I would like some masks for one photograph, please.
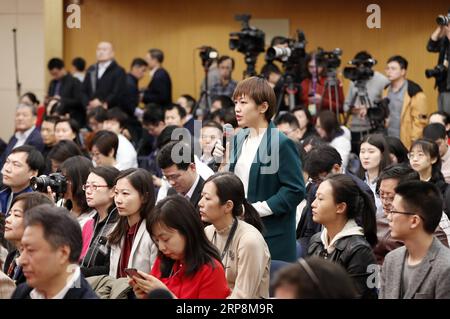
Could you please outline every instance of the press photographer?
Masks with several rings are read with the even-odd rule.
[[[380,130],[376,121],[371,121],[368,115],[368,109],[376,108],[379,105],[374,102],[381,101],[384,88],[391,82],[382,74],[372,69],[377,62],[368,51],[362,51],[357,53],[349,63],[352,67],[346,67],[343,72],[345,78],[351,81],[348,93],[344,105],[344,110],[347,114],[348,125],[351,131],[352,137],[352,152],[359,155],[359,148],[360,142],[365,135],[372,133]],[[374,110],[369,113],[379,115],[379,110]]]
[[[435,86],[438,90],[439,93],[438,98],[438,110],[441,111],[450,112],[450,76],[448,76],[449,68],[448,69],[450,50],[450,8],[447,15],[439,15],[436,20],[438,27],[432,34],[428,42],[427,49],[430,52],[439,52],[438,63],[435,68],[426,70],[425,73],[427,78],[434,77],[436,82]]]

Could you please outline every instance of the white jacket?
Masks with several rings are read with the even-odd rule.
[[[127,268],[135,268],[149,274],[156,258],[158,249],[157,248],[146,229],[146,225],[145,221],[142,221],[139,227],[134,240],[128,262]],[[114,278],[116,278],[119,265],[119,261],[123,244],[124,244],[124,238],[122,238],[120,244],[120,245],[111,245],[110,262],[110,268],[109,275]]]

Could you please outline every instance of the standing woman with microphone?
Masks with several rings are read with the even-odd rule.
[[[235,105],[236,118],[239,126],[242,130],[228,143],[226,148],[218,144],[214,151],[214,157],[221,157],[225,154],[225,160],[220,169],[232,171],[240,178],[243,183],[247,198],[262,218],[265,229],[264,237],[269,247],[272,260],[279,260],[291,262],[296,260],[295,218],[297,205],[304,199],[304,183],[302,175],[301,162],[295,144],[277,129],[273,123],[272,118],[276,110],[276,98],[274,92],[265,79],[256,77],[251,77],[240,82],[234,91],[233,98]]]

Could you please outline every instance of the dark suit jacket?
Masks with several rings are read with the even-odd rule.
[[[144,93],[143,102],[146,104],[151,103],[155,103],[161,106],[169,106],[172,102],[172,85],[170,76],[166,70],[160,67],[154,74],[151,81],[148,86],[148,87]]]
[[[71,118],[75,119],[79,123],[81,127],[85,125],[86,118],[85,114],[86,112],[82,102],[81,93],[82,84],[79,80],[75,78],[69,73],[60,80],[61,84],[59,92],[59,95],[61,98],[59,107],[55,110],[61,115],[69,113]],[[57,80],[52,80],[49,85],[48,94],[49,97],[56,95],[57,92],[55,92],[58,82]]]
[[[403,299],[450,299],[450,250],[441,243],[438,239],[434,238],[427,254],[420,264],[420,267],[404,293]],[[402,275],[402,271],[407,253],[406,247],[404,246],[391,251],[386,257],[381,272],[381,286],[379,299],[396,299],[401,298],[400,291]]]
[[[300,158],[294,142],[278,131],[271,121],[258,149],[256,157],[251,166],[249,178],[248,192],[247,196],[250,203],[266,201],[273,214],[262,218],[265,228],[264,237],[269,247],[272,259],[291,262],[296,260],[296,243],[295,228],[296,208],[305,196],[305,191]],[[236,163],[240,155],[244,141],[250,133],[249,129],[243,129],[233,138],[229,171],[234,172]]]
[[[100,100],[108,103],[108,108],[118,107],[123,108],[124,99],[126,90],[126,71],[113,60],[100,79],[97,79],[98,64],[94,64],[88,68],[82,88],[82,95],[83,103],[86,107],[91,100],[97,98]]]
[[[190,202],[193,204],[197,211],[198,207],[198,202],[199,202],[201,198],[201,194],[203,187],[205,181],[200,177],[200,178],[197,184],[191,197],[190,198]],[[176,190],[174,188],[170,188],[167,193],[168,196],[177,194]]]
[[[69,289],[63,299],[98,299],[98,297],[92,289],[88,282],[85,280],[84,276],[80,274],[80,288],[73,288]],[[30,299],[30,292],[34,289],[26,284],[28,283],[24,283],[17,286],[17,287],[12,296],[11,299]]]
[[[39,128],[35,128],[26,140],[24,145],[29,145],[33,146],[38,150],[42,152],[44,148],[44,144],[41,136]],[[9,155],[17,142],[17,139],[14,134],[10,139],[6,148],[0,158],[0,167],[3,167],[3,165]]]
[[[139,104],[139,94],[138,79],[131,74],[129,72],[126,76],[126,91],[125,96],[124,111],[130,116],[134,116],[134,113],[135,109]]]

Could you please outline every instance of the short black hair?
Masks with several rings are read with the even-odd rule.
[[[440,190],[433,183],[421,181],[408,181],[398,185],[395,190],[396,194],[402,197],[402,202],[407,211],[416,213],[423,219],[424,225],[424,229],[428,234],[433,234],[438,226],[443,214],[443,199]]]
[[[38,172],[38,175],[40,175],[45,167],[45,161],[40,151],[35,148],[34,146],[28,145],[23,145],[21,146],[13,149],[10,154],[18,153],[23,152],[23,153],[27,153],[27,158],[26,162],[30,169]]]
[[[115,107],[108,110],[107,109],[106,116],[106,120],[114,120],[118,122],[119,122],[121,128],[125,127],[128,120],[128,118],[127,114],[123,112],[120,108],[116,107]]]
[[[78,71],[82,72],[84,71],[86,66],[86,62],[83,58],[79,57],[77,57],[72,60],[72,66],[74,66]]]
[[[164,59],[164,55],[163,51],[159,49],[153,48],[148,51],[151,57],[151,58],[156,59],[159,63],[163,63]]]
[[[311,150],[306,156],[303,169],[313,179],[318,177],[322,173],[330,173],[334,165],[336,164],[340,166],[342,165],[342,159],[338,151],[334,148],[328,145],[322,145],[318,147]]]
[[[87,114],[87,118],[94,118],[97,122],[102,123],[107,119],[107,112],[101,105],[90,110]]]
[[[159,106],[153,106],[151,107],[147,107],[143,115],[143,119],[142,120],[144,125],[151,125],[158,126],[160,122],[164,122],[164,113],[161,107]]]
[[[223,62],[227,60],[231,60],[232,66],[232,70],[234,70],[235,64],[235,62],[233,58],[229,56],[225,55],[221,56],[218,60],[218,65],[222,64]]]
[[[131,64],[131,68],[136,67],[141,67],[143,66],[148,67],[148,64],[144,59],[140,58],[134,58]]]
[[[282,113],[277,116],[274,122],[276,126],[283,124],[287,124],[295,129],[299,129],[300,127],[299,123],[297,119],[293,114],[289,113]]]
[[[382,181],[388,179],[394,179],[398,181],[398,184],[409,181],[416,181],[420,180],[419,173],[415,171],[410,167],[405,165],[399,164],[393,164],[383,169],[380,173],[377,179],[376,189],[376,193],[379,194],[379,188]]]
[[[400,65],[401,69],[403,69],[407,70],[408,66],[408,61],[403,57],[399,55],[395,55],[397,56],[392,56],[392,57],[388,59],[387,63],[396,62]]]
[[[60,118],[58,116],[48,115],[44,115],[43,119],[43,123],[44,121],[46,122],[50,122],[54,124],[56,124]]]
[[[160,135],[157,138],[157,147],[158,149],[162,149],[165,145],[172,141],[172,135],[175,130],[179,129],[179,127],[175,125],[170,125],[168,126],[167,126],[162,130]]]
[[[233,109],[234,111],[235,104],[231,98],[229,96],[225,95],[220,95],[216,96],[213,96],[211,105],[212,104],[217,101],[220,101],[222,108],[223,109]]]
[[[207,120],[209,121],[204,121],[202,124],[202,128],[211,127],[211,128],[215,128],[221,131],[221,132],[223,131],[223,127],[218,123],[217,122],[212,120]]]
[[[187,114],[186,110],[183,107],[178,104],[171,104],[173,105],[168,106],[165,111],[164,113],[165,113],[174,109],[177,109],[178,113],[180,116],[180,118],[185,118]],[[165,114],[164,115],[165,117]]]
[[[58,143],[54,145],[48,154],[47,157],[48,160],[53,160],[61,164],[63,162],[67,159],[73,156],[83,155],[81,150],[79,146],[74,142],[69,140],[62,140],[58,142]]]
[[[82,248],[82,235],[80,226],[77,220],[71,216],[68,210],[64,208],[54,206],[47,204],[43,204],[30,209],[25,216],[25,227],[35,226],[38,225],[42,227],[45,240],[55,249],[56,249],[62,246],[69,246],[70,250],[69,259],[69,263],[78,263]]]
[[[431,113],[429,117],[429,118],[434,115],[439,115],[443,117],[444,119],[444,121],[445,125],[450,124],[450,114],[446,113],[448,112],[442,111],[437,111],[432,113]]]
[[[288,44],[288,38],[287,38],[283,36],[274,36],[271,41],[271,47],[276,46],[274,45],[284,44]]]
[[[111,150],[114,150],[113,155],[115,159],[116,157],[119,143],[118,136],[114,133],[110,131],[105,130],[101,130],[96,133],[95,134],[90,144],[90,150],[95,145],[100,153],[105,156],[108,156]]]
[[[442,124],[438,123],[434,123],[427,125],[423,130],[423,137],[426,138],[430,139],[434,141],[439,140],[437,139],[442,139],[446,140],[447,136],[445,128]]]
[[[182,94],[184,95],[181,95],[181,97],[185,98],[187,102],[187,105],[191,110],[190,114],[192,114],[192,110],[193,111],[196,104],[196,100],[190,95],[186,94]]]
[[[65,66],[64,62],[62,59],[58,58],[53,58],[49,60],[47,66],[48,70],[50,71],[54,69],[62,70]]]
[[[189,168],[190,164],[195,163],[194,152],[190,144],[178,141],[174,141],[167,144],[158,152],[157,159],[158,165],[161,169],[165,169],[170,167],[176,165],[178,169],[186,171]],[[176,154],[180,161],[176,159],[172,158],[172,152],[176,152]],[[190,153],[186,155],[186,151]],[[189,159],[188,161],[185,159]]]
[[[389,148],[389,152],[397,158],[397,162],[400,163],[409,163],[408,153],[410,152],[408,150],[399,138],[391,136],[385,136],[386,142],[387,143]]]

